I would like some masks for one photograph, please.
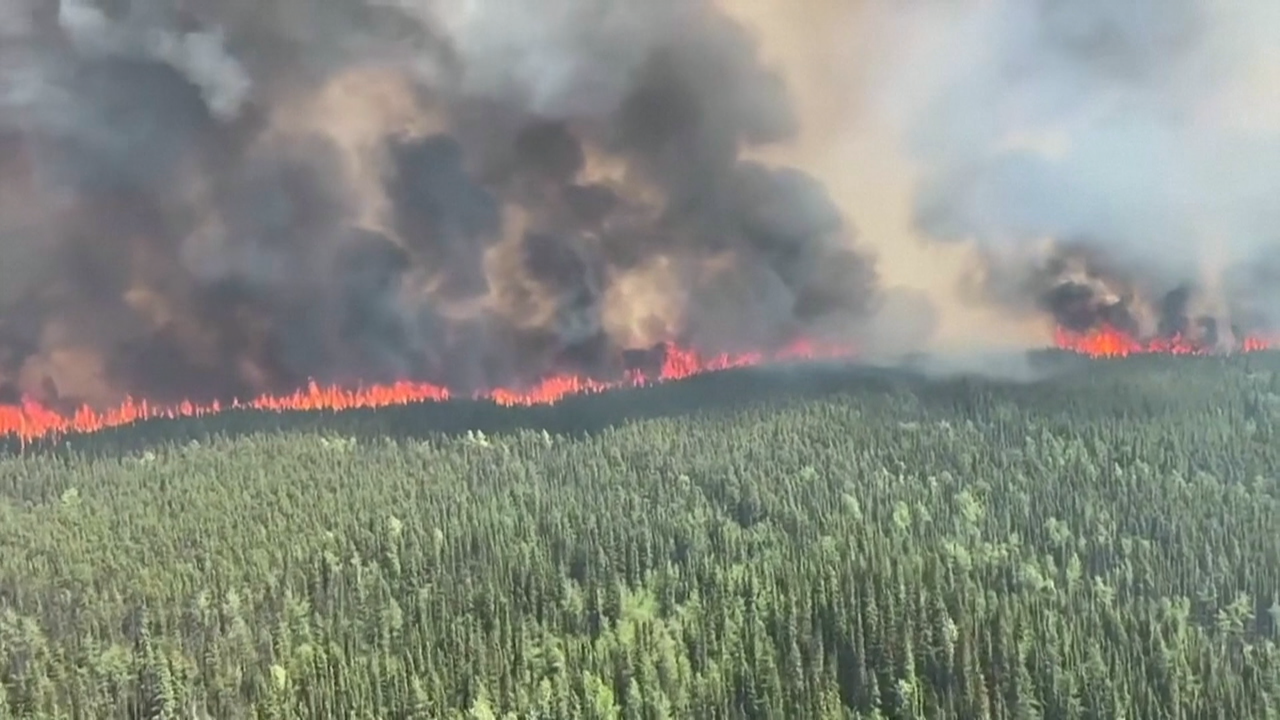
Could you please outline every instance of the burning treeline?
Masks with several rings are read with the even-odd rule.
[[[521,3],[388,0],[345,3],[105,0],[16,0],[0,12],[0,400],[111,407],[127,396],[165,403],[288,393],[309,383],[346,385],[417,381],[466,393],[571,375],[623,379],[636,353],[671,341],[707,354],[779,350],[804,339],[876,349],[924,345],[932,314],[927,304],[894,302],[885,288],[911,278],[884,278],[874,261],[884,239],[857,237],[840,204],[805,170],[755,160],[762,148],[787,144],[803,129],[783,74],[762,59],[758,39],[727,0]],[[1111,326],[1136,335],[1178,335],[1215,348],[1266,328],[1276,318],[1264,292],[1232,297],[1187,268],[1132,263],[1134,244],[1167,230],[1174,221],[1146,223],[1176,193],[1149,186],[1121,197],[1136,213],[1102,213],[1085,198],[1049,207],[1042,196],[1074,191],[1095,172],[1090,155],[1053,161],[1001,144],[1011,130],[992,114],[992,59],[969,50],[950,57],[975,87],[931,94],[929,106],[901,122],[922,178],[913,233],[974,243],[981,266],[974,301],[1047,316],[1073,332]],[[1048,32],[1034,57],[1062,56],[1029,85],[1056,88],[1062,64],[1080,69],[1083,85],[1118,73],[1069,55],[1095,35],[1129,53],[1143,17],[1109,16],[1102,3],[1078,3],[1080,17],[1059,18],[1050,0],[1025,1],[1044,16],[1029,20],[1009,2],[972,4],[968,26],[999,35],[981,47],[1003,51],[1011,18]],[[1174,54],[1181,34],[1131,60],[1139,66]],[[904,85],[918,84],[908,57],[887,71]],[[1080,130],[1084,144],[1111,138],[1105,124]],[[1201,220],[1254,205],[1206,205]],[[1056,238],[1031,259],[1030,236]],[[873,26],[894,13],[883,8],[859,20]],[[949,65],[929,68],[929,81],[948,80]],[[1266,286],[1262,274],[1232,288]],[[1049,31],[1080,26],[1063,40]]]
[[[890,38],[905,47],[886,63],[885,104],[902,127],[922,178],[912,202],[917,229],[931,239],[971,243],[980,259],[969,294],[1017,312],[1048,313],[1067,336],[1105,329],[1153,347],[1230,350],[1256,346],[1280,324],[1280,207],[1272,200],[1280,191],[1280,105],[1273,101],[1280,62],[1269,39],[1280,33],[1280,14],[1272,5],[1211,0],[963,0],[955,3],[923,3],[898,11],[879,3]]]
[[[1272,344],[1275,337],[1267,313],[1244,304],[1231,303],[1229,294],[1211,293],[1189,281],[1163,284],[1140,273],[1125,274],[1089,246],[1058,241],[1042,245],[1038,260],[1019,255],[987,258],[978,286],[980,292],[1013,308],[1030,308],[1053,317],[1056,328],[1054,339],[1058,347],[1078,350],[1094,355],[1115,355],[1135,352],[1216,353],[1259,350]]]
[[[350,3],[102,2],[62,0],[58,7],[36,2],[6,18],[0,104],[0,238],[0,380],[10,394],[52,402],[111,404],[128,394],[163,401],[243,397],[319,383],[388,382],[415,378],[462,390],[528,383],[555,372],[620,375],[625,352],[672,340],[716,352],[779,348],[802,337],[854,333],[874,300],[875,271],[818,183],[800,171],[745,161],[744,148],[787,140],[797,130],[782,79],[758,62],[751,34],[707,2],[562,3],[538,10],[500,3]]]

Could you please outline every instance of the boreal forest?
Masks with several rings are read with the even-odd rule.
[[[1280,360],[1272,352],[1227,357],[1147,355],[1101,361],[1055,355],[1021,382],[826,363],[726,370],[647,387],[568,397],[557,403],[508,408],[489,400],[285,413],[249,408],[11,444],[0,464],[0,718],[671,718],[776,719],[1277,718],[1280,706]]]
[[[1280,1],[1207,0],[0,0],[0,720],[1280,720]]]

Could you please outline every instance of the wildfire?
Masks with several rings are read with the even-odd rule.
[[[323,386],[314,382],[290,394],[206,405],[184,402],[174,406],[158,406],[143,400],[127,400],[119,407],[101,412],[85,406],[70,415],[62,414],[27,398],[17,405],[0,405],[0,436],[18,437],[23,442],[91,432],[150,419],[174,419],[207,416],[231,409],[247,409],[280,412],[374,408],[425,402],[443,402],[455,397],[447,388],[427,383],[408,382],[353,388]],[[804,360],[846,358],[853,354],[846,348],[799,341],[776,353],[721,354],[707,357],[693,350],[670,345],[663,347],[661,367],[648,373],[637,370],[628,371],[622,380],[609,381],[568,374],[551,376],[525,389],[494,389],[474,396],[504,406],[526,406],[553,403],[569,396],[602,392],[622,387],[638,387],[727,369]],[[1109,326],[1083,333],[1059,329],[1055,333],[1056,348],[1093,357],[1121,357],[1138,354],[1206,355],[1213,350],[1181,337],[1141,340]],[[1248,337],[1239,343],[1238,352],[1266,351],[1280,344],[1260,337]]]
[[[1138,354],[1206,355],[1214,353],[1215,349],[1190,339],[1179,336],[1142,340],[1113,327],[1105,326],[1098,329],[1082,333],[1059,328],[1055,333],[1055,346],[1060,349],[1094,357],[1123,357]],[[1238,341],[1236,352],[1255,352],[1270,349],[1276,346],[1275,342],[1261,337],[1250,336]]]
[[[204,406],[186,402],[173,406],[157,406],[144,401],[126,400],[121,406],[103,412],[84,406],[71,415],[64,415],[27,398],[17,405],[0,405],[0,436],[15,436],[24,442],[67,435],[88,433],[150,419],[170,419],[200,417],[232,409],[250,409],[278,412],[375,408],[426,402],[442,402],[454,397],[447,388],[427,383],[407,382],[356,388],[321,386],[313,382],[291,394],[280,396],[264,396],[251,400]],[[525,406],[553,403],[568,396],[601,392],[621,387],[634,387],[681,379],[708,372],[773,363],[847,357],[852,353],[846,348],[799,341],[775,353],[724,354],[704,356],[695,351],[670,345],[663,348],[661,367],[652,372],[629,371],[622,380],[606,381],[575,375],[551,376],[526,389],[495,389],[475,396],[505,406]]]

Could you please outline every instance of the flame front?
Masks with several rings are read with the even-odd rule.
[[[143,401],[127,400],[117,408],[99,412],[86,406],[71,414],[62,414],[27,398],[17,405],[0,406],[0,434],[18,438],[24,442],[98,431],[150,419],[171,419],[201,417],[232,409],[248,409],[283,413],[287,412],[387,407],[425,402],[445,402],[456,396],[446,388],[428,383],[406,382],[355,388],[321,386],[313,382],[291,394],[205,405],[186,402],[173,406],[159,406]],[[851,349],[799,340],[778,352],[768,354],[759,352],[705,356],[693,350],[670,345],[662,348],[662,364],[656,372],[628,371],[621,380],[601,380],[570,374],[551,376],[526,389],[494,389],[474,396],[502,406],[529,406],[554,403],[569,396],[597,393],[624,387],[639,387],[727,369],[806,360],[852,358]],[[1122,357],[1141,354],[1208,355],[1214,350],[1181,337],[1142,340],[1110,326],[1087,332],[1075,332],[1059,328],[1054,338],[1056,348],[1093,357]],[[1252,335],[1239,341],[1236,352],[1257,352],[1280,346],[1277,341]]]
[[[1055,346],[1059,349],[1094,357],[1120,357],[1143,354],[1207,355],[1215,353],[1217,349],[1179,335],[1163,338],[1140,339],[1111,326],[1105,326],[1086,332],[1077,332],[1061,328],[1055,331]],[[1234,351],[1243,353],[1263,351],[1274,348],[1279,344],[1276,340],[1257,336],[1246,336],[1237,342]]]
[[[92,432],[150,419],[174,419],[206,416],[232,409],[246,409],[281,412],[375,408],[426,402],[443,402],[455,397],[447,388],[427,383],[407,382],[356,388],[321,386],[313,382],[289,395],[259,397],[253,400],[203,405],[187,402],[172,406],[157,406],[144,401],[127,400],[119,407],[105,411],[84,407],[72,414],[62,414],[27,398],[17,405],[0,406],[0,435],[15,436],[24,442]],[[628,371],[622,380],[600,380],[574,375],[551,376],[526,389],[495,389],[476,395],[476,399],[487,400],[503,406],[528,406],[553,403],[569,396],[596,393],[623,387],[634,387],[687,378],[699,374],[735,368],[804,360],[848,358],[853,354],[848,348],[803,341],[792,343],[776,353],[749,353],[706,356],[692,350],[669,345],[662,348],[662,365],[656,372]]]

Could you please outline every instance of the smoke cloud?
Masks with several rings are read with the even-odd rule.
[[[616,373],[630,352],[673,340],[711,351],[760,349],[815,335],[857,341],[880,306],[876,263],[822,183],[800,169],[752,158],[752,149],[792,142],[802,126],[785,79],[761,58],[757,35],[713,3],[701,0],[505,2],[358,1],[349,3],[123,0],[3,0],[0,14],[0,393],[58,404],[115,403],[127,394],[156,400],[207,399],[293,389],[308,379],[342,383],[420,379],[465,390],[524,382],[561,370]]]
[[[549,2],[394,0],[312,3],[295,0],[0,0],[0,401],[25,394],[53,404],[112,404],[127,394],[158,400],[206,399],[291,390],[310,378],[340,384],[417,378],[464,390],[523,384],[562,370],[607,377],[666,340],[708,351],[763,350],[803,337],[852,343],[869,355],[892,356],[950,342],[1043,344],[1054,325],[1081,332],[1108,324],[1141,336],[1185,336],[1219,347],[1280,328],[1280,95],[1280,7],[1223,0],[812,0],[801,7],[769,0],[553,0]]]
[[[1217,345],[1243,333],[1275,331],[1280,325],[1280,291],[1275,268],[1280,252],[1280,174],[1280,107],[1273,89],[1280,76],[1280,6],[1222,0],[964,0],[946,3],[867,3],[861,20],[883,39],[885,51],[867,88],[877,110],[902,132],[904,151],[918,169],[918,184],[910,197],[915,228],[923,238],[970,245],[980,260],[968,283],[969,297],[1026,315],[1047,313],[1060,325],[1081,331],[1108,324],[1145,336],[1181,334]]]

